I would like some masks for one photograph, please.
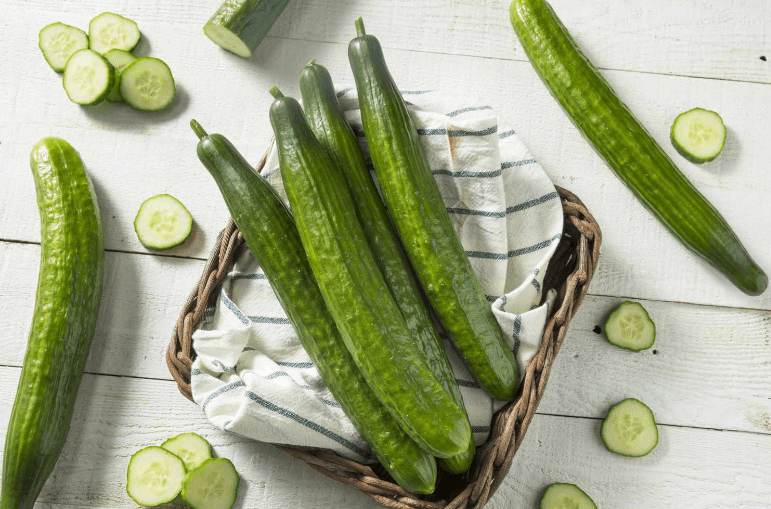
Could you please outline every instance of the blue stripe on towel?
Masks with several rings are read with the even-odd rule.
[[[253,323],[279,324],[290,324],[288,318],[277,317],[257,316],[249,316],[248,319]]]
[[[489,426],[473,426],[471,427],[472,433],[485,433],[490,431],[491,427]]]
[[[202,405],[202,409],[205,410],[208,404],[214,399],[220,395],[226,392],[245,386],[244,382],[239,380],[226,385],[221,387],[216,391],[209,395],[205,400]]]
[[[253,274],[233,274],[232,277],[233,280],[262,280],[267,279],[266,275],[261,273],[257,273]]]
[[[554,242],[554,240],[560,239],[562,234],[560,233],[549,239],[534,245],[510,251],[507,253],[495,253],[480,251],[465,251],[468,257],[487,259],[504,260],[533,252],[547,247]]]
[[[276,364],[282,366],[296,368],[311,368],[315,365],[311,362],[295,362],[279,361],[275,361]]]
[[[507,162],[502,162],[501,169],[505,169],[513,167],[517,167],[536,163],[535,159],[527,159],[515,161]]]
[[[471,381],[460,379],[456,379],[457,382],[459,386],[473,388],[477,389],[481,389],[481,386],[475,381]]]

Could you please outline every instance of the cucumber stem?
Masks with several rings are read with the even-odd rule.
[[[269,91],[272,96],[276,99],[283,98],[284,96],[280,90],[276,87],[274,85]]]
[[[208,136],[208,134],[204,129],[195,119],[191,119],[190,124],[190,125],[192,129],[195,133],[198,136],[199,140],[206,136]]]
[[[362,37],[366,35],[363,20],[360,16],[359,18],[355,20],[355,28],[356,26],[357,37]]]
[[[316,60],[315,58],[311,60],[307,65],[308,66],[314,65],[316,64]]]

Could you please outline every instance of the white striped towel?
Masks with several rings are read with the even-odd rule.
[[[462,242],[505,335],[522,369],[538,348],[548,310],[556,295],[553,290],[544,298],[541,287],[549,259],[555,250],[564,225],[561,204],[552,182],[509,126],[501,122],[491,108],[465,99],[428,91],[403,91],[434,174]],[[214,426],[264,442],[326,448],[358,461],[372,459],[367,446],[326,387],[303,348],[258,264],[246,249],[223,284],[215,307],[208,310],[204,324],[193,336],[197,356],[192,371],[192,394]],[[446,344],[463,396],[477,442],[482,443],[488,435],[492,414],[503,404],[484,393],[450,346]],[[338,91],[341,105],[364,146],[362,129],[355,88]],[[275,146],[269,154],[263,175],[283,194]]]

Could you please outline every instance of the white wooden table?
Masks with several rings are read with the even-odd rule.
[[[228,215],[212,179],[197,160],[189,119],[195,117],[209,130],[226,134],[253,162],[259,158],[270,135],[268,87],[278,84],[286,94],[298,94],[297,74],[312,57],[327,66],[338,84],[352,81],[346,55],[355,17],[364,16],[368,31],[381,39],[393,76],[402,87],[453,89],[480,97],[510,120],[554,181],[581,196],[605,232],[600,268],[553,369],[547,394],[502,487],[488,505],[493,509],[534,507],[544,487],[551,482],[576,482],[603,508],[771,508],[771,294],[749,298],[677,243],[632,197],[575,130],[535,75],[509,25],[506,0],[293,0],[251,60],[243,60],[222,51],[205,38],[200,28],[219,2],[130,0],[0,0],[0,313],[0,441],[4,438],[31,322],[39,259],[39,223],[28,159],[31,146],[43,136],[63,136],[79,150],[97,189],[106,237],[106,279],[99,321],[67,444],[38,502],[40,508],[135,507],[124,490],[125,469],[132,452],[184,431],[198,431],[212,442],[217,454],[232,459],[243,478],[238,508],[379,507],[365,495],[336,484],[275,448],[212,429],[199,408],[179,395],[163,358],[175,318]],[[758,262],[771,271],[771,10],[766,0],[591,0],[552,0],[553,6],[606,78],[703,193],[720,209]],[[153,115],[110,104],[85,109],[69,102],[57,77],[36,48],[39,28],[56,20],[84,28],[90,19],[107,8],[136,20],[144,34],[137,53],[161,57],[172,67],[179,89],[173,108]],[[607,453],[599,437],[599,425],[609,406],[624,397],[642,398],[657,414],[661,443],[650,456],[633,460]],[[183,246],[163,254],[147,252],[138,242],[131,225],[140,203],[151,194],[171,192],[189,207],[196,221],[193,237]],[[675,115],[696,105],[721,112],[730,132],[726,149],[716,162],[697,168],[676,155],[667,138]],[[623,299],[641,300],[657,323],[658,337],[654,350],[636,354],[612,347],[592,330]]]

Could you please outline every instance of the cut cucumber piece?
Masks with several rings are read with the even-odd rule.
[[[655,343],[656,330],[655,325],[642,305],[636,302],[627,301],[622,303],[611,312],[605,324],[605,331],[608,341],[615,346],[634,351],[641,351],[649,348]]]
[[[289,2],[286,0],[225,0],[203,28],[205,35],[216,44],[226,50],[244,58],[250,58],[252,53],[266,36],[271,27]]]
[[[610,451],[624,456],[637,457],[645,456],[655,448],[658,442],[658,431],[652,411],[643,403],[636,399],[628,398],[611,407],[601,426],[601,436],[606,448]]]
[[[128,51],[117,49],[112,49],[104,54],[104,57],[113,65],[115,74],[115,80],[112,88],[106,99],[110,102],[123,102],[123,98],[120,94],[120,79],[122,72],[133,62],[138,59]]]
[[[673,123],[671,131],[671,141],[676,150],[684,157],[693,163],[700,164],[714,160],[722,151],[725,144],[727,131],[720,115],[716,112],[700,108],[694,108],[679,115]]]
[[[153,446],[140,450],[132,456],[128,466],[126,490],[129,496],[137,503],[142,506],[151,507],[172,502],[181,492],[186,473],[183,461],[175,455],[161,447]]]
[[[180,201],[168,194],[159,194],[144,201],[141,206],[134,221],[134,227],[139,240],[145,247],[155,250],[165,250],[181,244],[190,236],[193,221],[190,213]]]
[[[62,72],[64,69],[68,60],[76,51],[89,48],[89,42],[88,37],[85,32],[75,27],[58,22],[55,22],[44,27],[39,34],[39,45],[44,57],[50,66],[57,72]]]
[[[555,483],[548,486],[543,495],[540,501],[540,509],[597,509],[596,505],[590,497],[582,490],[574,484],[560,483]]]
[[[131,51],[137,44],[140,38],[140,32],[136,23],[128,18],[109,12],[104,12],[91,20],[89,24],[89,37],[91,49],[103,54],[112,49],[119,49],[127,51]]]
[[[146,111],[160,111],[170,105],[176,94],[175,83],[171,72],[166,63],[159,59],[150,57],[145,57],[138,59],[126,67],[121,74],[120,87],[120,95],[126,102],[136,109]]]
[[[90,49],[83,49],[75,52],[68,60],[64,70],[63,79],[63,86],[70,100],[80,105],[92,105],[101,102],[109,93],[114,83],[115,75],[113,66],[100,54]]]
[[[167,440],[160,446],[168,450],[182,459],[187,471],[193,470],[212,457],[210,444],[202,437],[195,433],[183,433]]]
[[[239,476],[230,460],[221,458],[207,460],[200,466],[187,474],[182,487],[182,500],[193,509],[231,509],[236,500],[239,481]]]

